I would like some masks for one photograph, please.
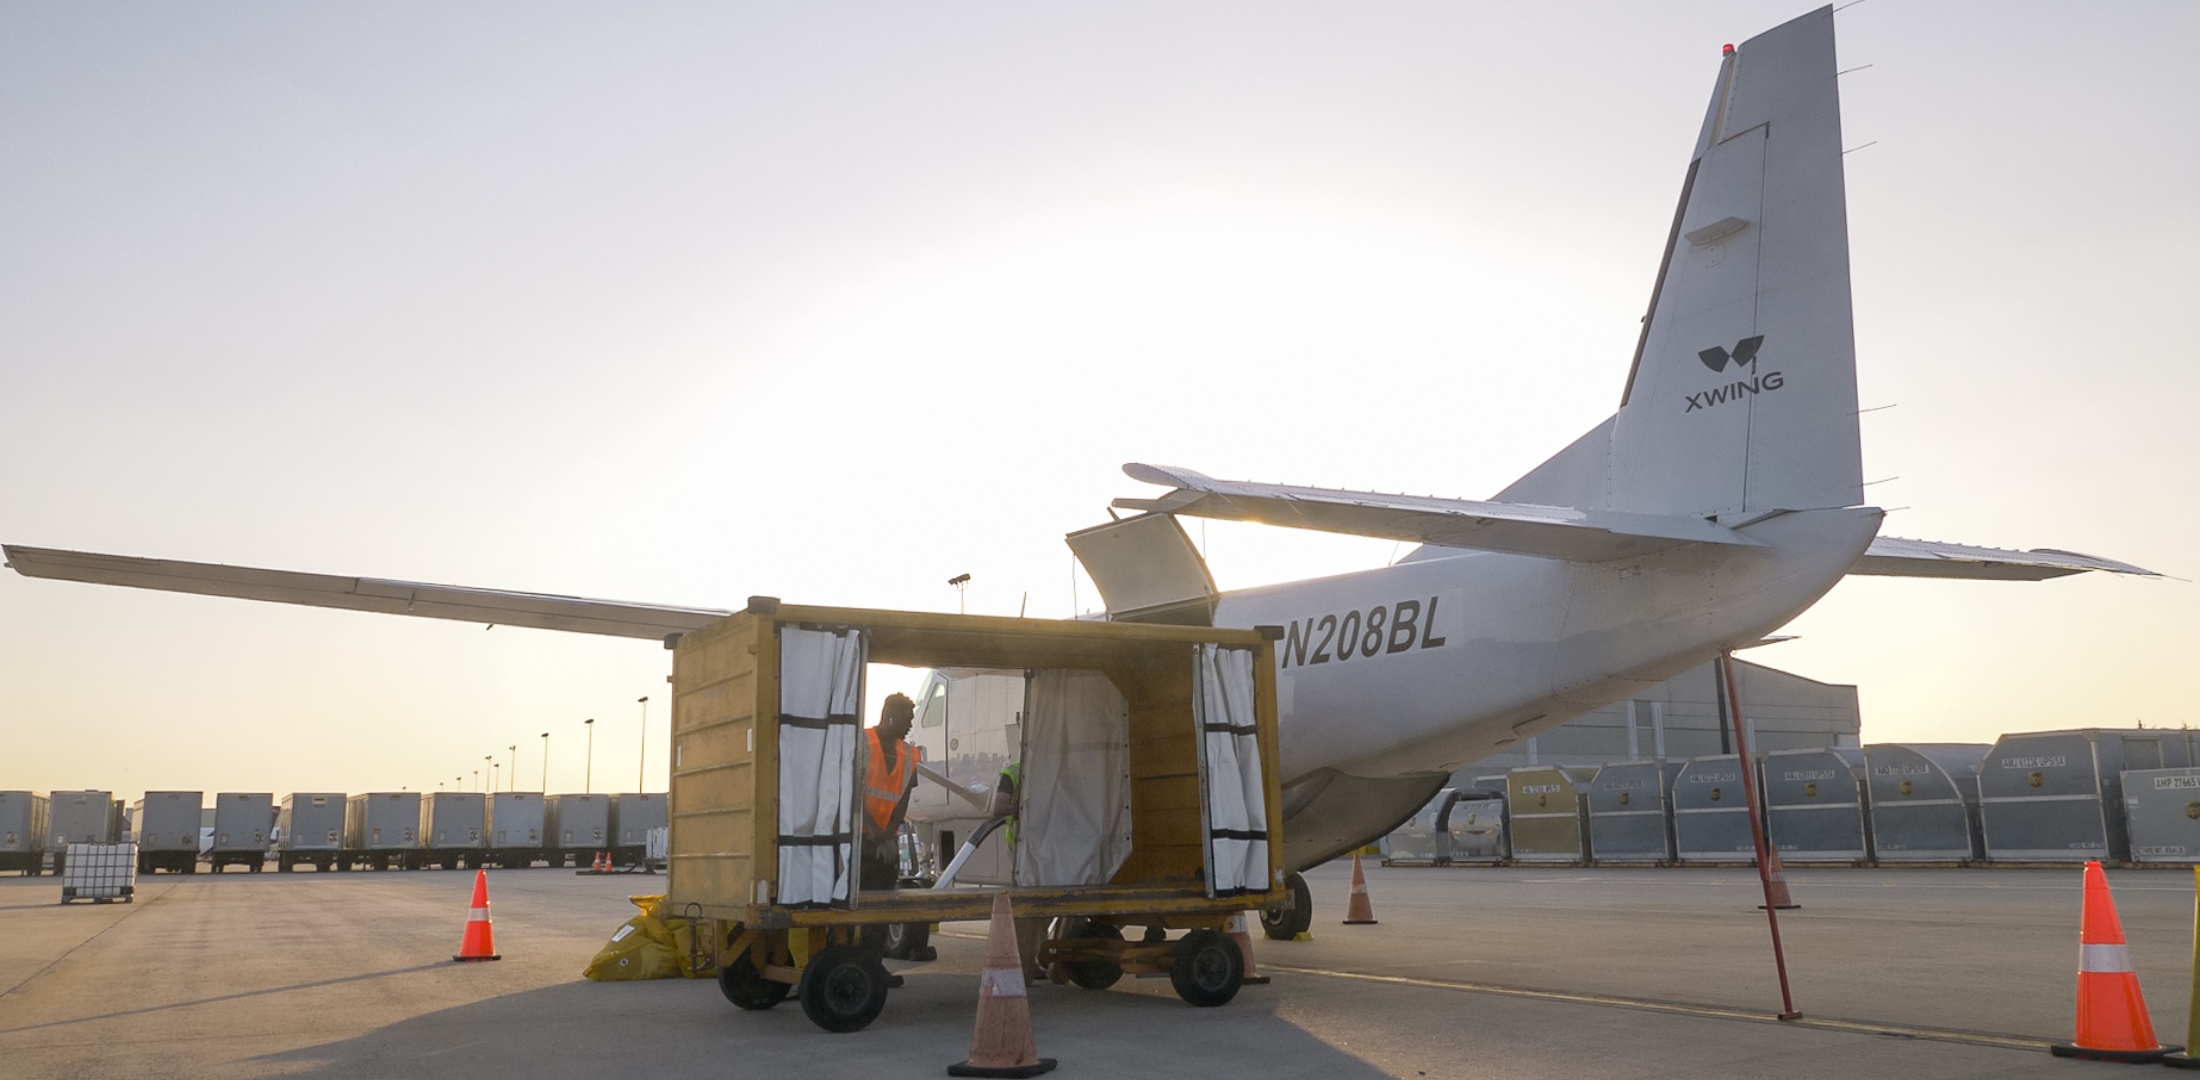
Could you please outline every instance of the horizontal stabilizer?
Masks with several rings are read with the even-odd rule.
[[[700,628],[732,614],[728,611],[606,601],[564,596],[133,557],[8,545],[0,548],[12,568],[26,576],[303,605],[615,636],[655,639]]]
[[[1123,468],[1130,478],[1176,489],[1156,499],[1117,499],[1118,508],[1252,522],[1476,550],[1503,552],[1586,562],[1598,562],[1642,555],[1691,543],[1755,546],[1760,542],[1712,522],[1696,518],[1401,495],[1217,480],[1191,470],[1130,463]]]
[[[2089,555],[2050,549],[2022,551],[1883,536],[1876,538],[1850,573],[1860,575],[1928,577],[1992,580],[2041,580],[2089,571],[2097,571],[2151,577],[2163,576],[2138,566]]]

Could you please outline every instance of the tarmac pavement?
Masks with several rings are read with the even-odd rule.
[[[1795,1002],[1804,1021],[1774,1022],[1780,999],[1753,872],[1746,869],[1367,868],[1378,925],[1341,926],[1349,865],[1309,873],[1317,906],[1310,942],[1256,941],[1258,959],[1276,978],[1216,1010],[1181,1003],[1164,980],[1125,980],[1105,993],[1042,984],[1030,992],[1038,1045],[1066,1077],[1898,1077],[2077,1076],[2115,1067],[2050,1058],[2041,1048],[2070,1032],[2079,892],[2078,870],[1792,870],[1788,874],[1801,910],[1780,915]],[[12,1077],[464,1077],[470,1080],[681,1076],[930,1078],[967,1056],[984,924],[950,924],[937,936],[938,962],[893,966],[908,976],[875,1024],[849,1036],[814,1029],[792,1001],[764,1014],[734,1010],[708,981],[591,984],[578,973],[632,909],[625,896],[661,890],[662,876],[591,877],[543,869],[489,872],[499,963],[454,964],[473,874],[441,871],[141,877],[134,905],[59,905],[55,878],[0,878],[0,1075]],[[2193,879],[2183,872],[2129,871],[2109,875],[2160,1036],[2183,1042],[2191,959]]]

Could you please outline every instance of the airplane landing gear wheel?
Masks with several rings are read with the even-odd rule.
[[[814,955],[803,970],[797,992],[805,1015],[819,1027],[834,1034],[859,1031],[877,1018],[884,1006],[888,987],[888,975],[874,953],[858,946],[833,945]]]
[[[923,922],[888,924],[884,934],[884,955],[890,958],[905,960],[927,960],[936,958],[936,952],[928,945],[931,924]]]
[[[1224,934],[1213,930],[1195,930],[1180,939],[1175,948],[1175,961],[1170,970],[1171,983],[1180,998],[1194,1006],[1211,1007],[1223,1005],[1233,999],[1242,984],[1242,954],[1236,943]]]
[[[1313,912],[1313,904],[1310,891],[1303,877],[1297,871],[1286,875],[1285,884],[1291,895],[1291,902],[1287,907],[1278,909],[1262,909],[1260,919],[1265,935],[1272,940],[1290,940],[1310,928]]]
[[[791,988],[788,984],[765,979],[757,970],[748,953],[744,951],[719,969],[718,983],[722,993],[730,1003],[746,1011],[761,1011],[770,1009],[786,997]]]
[[[1070,981],[1081,988],[1091,990],[1103,990],[1109,988],[1122,978],[1124,973],[1119,963],[1104,959],[1064,960],[1062,967]],[[1122,941],[1122,930],[1117,926],[1093,924],[1089,919],[1075,919],[1064,931],[1063,944],[1071,944],[1081,940],[1105,940]]]

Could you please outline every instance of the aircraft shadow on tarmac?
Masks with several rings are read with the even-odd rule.
[[[461,1076],[469,1080],[690,1074],[785,1075],[936,1076],[968,1054],[978,981],[975,974],[910,970],[878,1020],[859,1033],[833,1036],[812,1026],[792,999],[764,1013],[743,1013],[725,1002],[714,985],[705,980],[599,984],[580,981],[507,995],[409,1018],[357,1037],[253,1057],[248,1064],[309,1078]],[[1052,986],[1033,987],[1031,998],[1039,1053],[1087,1075],[1237,1075],[1254,1063],[1269,1077],[1375,1078],[1389,1075],[1276,1015],[1278,999],[1266,988],[1248,988],[1227,1006],[1198,1010],[1177,1000],[1165,983],[1099,992]]]

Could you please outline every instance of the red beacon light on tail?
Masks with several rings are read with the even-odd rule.
[[[1722,56],[1731,56],[1735,50],[1735,46],[1730,43],[1722,45]]]

